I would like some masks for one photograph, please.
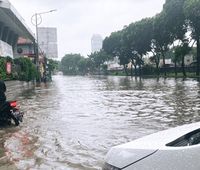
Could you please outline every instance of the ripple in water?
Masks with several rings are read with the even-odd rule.
[[[48,169],[63,170],[96,170],[101,169],[105,155],[109,149],[113,146],[127,142],[148,134],[171,127],[193,122],[199,121],[200,103],[199,83],[195,80],[189,79],[185,81],[170,79],[134,79],[123,77],[75,77],[55,76],[52,83],[47,85],[43,85],[36,87],[29,84],[17,82],[7,82],[8,88],[8,98],[13,99],[17,99],[21,105],[21,109],[26,112],[23,124],[18,128],[14,130],[6,129],[2,136],[7,157],[18,169],[44,170]]]

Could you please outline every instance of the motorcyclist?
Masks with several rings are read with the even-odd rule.
[[[19,124],[19,122],[16,118],[11,112],[10,110],[12,109],[12,108],[9,103],[9,102],[6,101],[6,96],[5,94],[6,90],[6,86],[3,80],[0,80],[0,113],[3,113],[7,114],[8,117],[14,120],[16,126],[20,125]],[[1,114],[0,115],[2,116]]]
[[[5,91],[6,93],[6,86],[3,80],[0,80],[0,103],[4,103],[6,100]]]

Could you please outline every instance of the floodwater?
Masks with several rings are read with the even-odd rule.
[[[0,169],[21,170],[95,170],[101,169],[107,151],[113,146],[124,143],[154,132],[176,126],[189,123],[200,121],[200,83],[192,79],[183,80],[179,79],[138,79],[127,77],[77,77],[55,76],[52,83],[46,84],[42,84],[36,87],[30,84],[19,82],[6,82],[8,90],[7,95],[9,100],[16,99],[25,113],[24,122],[18,127],[9,127],[0,129],[0,139],[1,151],[5,151],[5,156],[0,161]]]

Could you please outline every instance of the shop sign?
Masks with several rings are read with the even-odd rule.
[[[12,65],[11,62],[7,62],[6,65],[6,70],[7,74],[11,74],[12,69]]]

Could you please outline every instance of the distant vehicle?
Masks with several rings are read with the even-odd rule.
[[[106,157],[106,162],[104,165],[103,170],[199,170],[200,168],[200,123],[194,123],[187,125],[181,126],[167,130],[163,131],[150,135],[144,137],[128,143],[111,148]]]

